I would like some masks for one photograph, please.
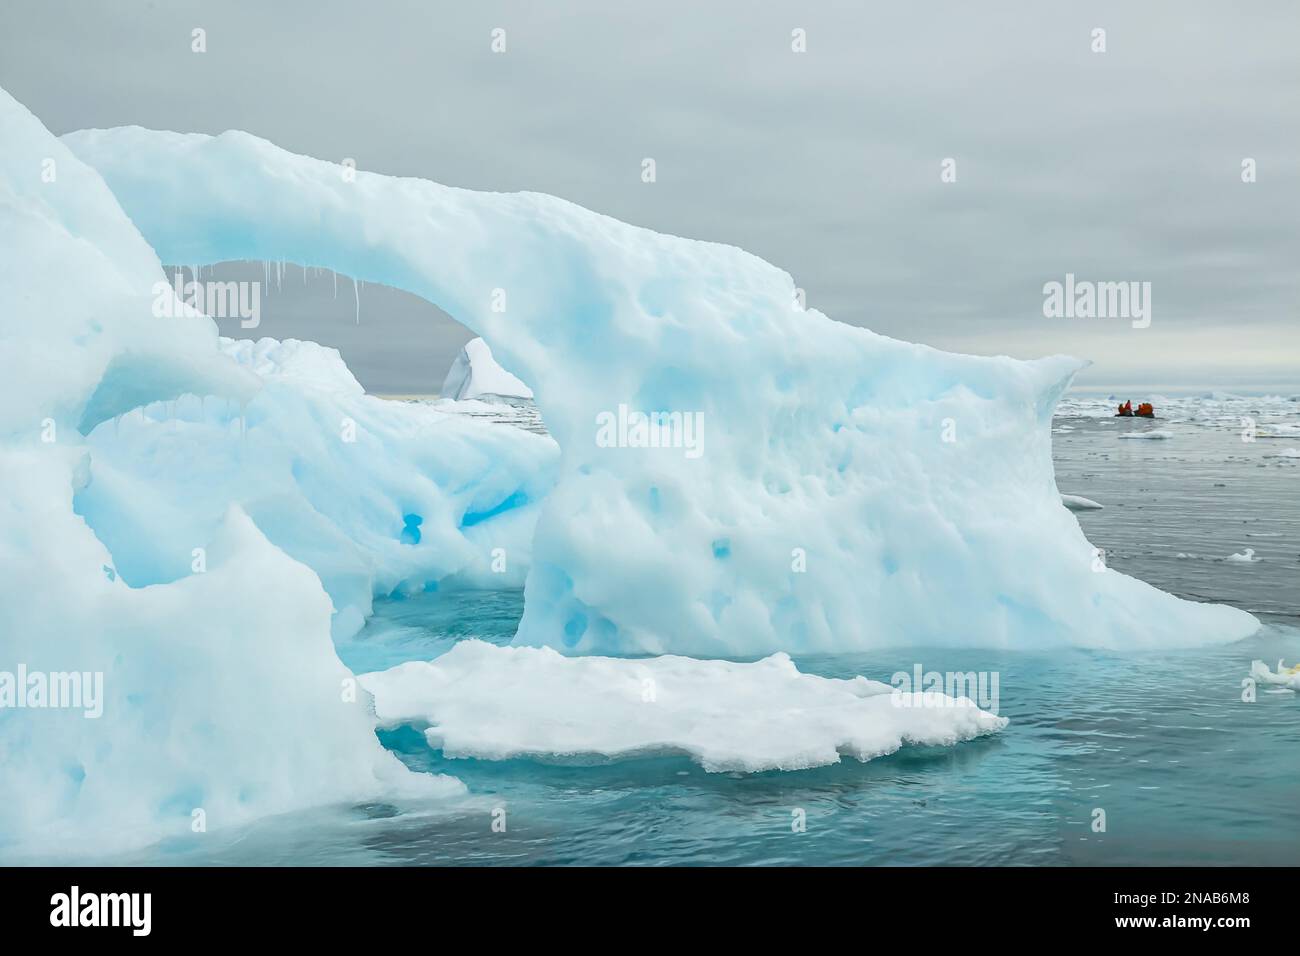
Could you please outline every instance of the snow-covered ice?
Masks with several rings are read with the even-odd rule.
[[[646,659],[566,657],[549,648],[506,648],[468,639],[432,662],[409,662],[386,671],[362,675],[362,684],[374,697],[377,715],[386,725],[415,724],[423,728],[430,743],[450,757],[576,759],[600,757],[617,759],[661,754],[688,754],[708,771],[796,770],[838,763],[842,754],[865,762],[908,745],[949,745],[1003,729],[1008,720],[979,709],[968,697],[953,698],[937,692],[896,692],[891,685],[859,677],[844,681],[800,673],[788,655],[779,653],[751,664],[668,656]]]
[[[1255,557],[1255,551],[1251,548],[1245,548],[1243,552],[1235,553],[1224,559],[1228,562],[1237,563],[1254,563],[1263,560]]]

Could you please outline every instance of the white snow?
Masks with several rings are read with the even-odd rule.
[[[360,678],[374,698],[377,716],[387,725],[410,723],[423,727],[430,744],[449,757],[499,760],[517,757],[554,759],[627,758],[661,754],[687,754],[708,771],[796,770],[838,763],[842,754],[863,761],[894,752],[904,745],[949,745],[1003,729],[1008,720],[979,709],[971,700],[937,693],[896,693],[890,685],[860,677],[848,681],[801,674],[786,654],[776,654],[752,664],[668,656],[648,659],[568,658],[549,648],[505,648],[469,639],[432,662],[412,662]]]
[[[524,383],[501,367],[495,360],[486,342],[481,338],[475,338],[466,344],[451,365],[441,387],[440,397],[453,400],[508,398],[533,399],[533,393]]]
[[[1074,495],[1062,494],[1061,499],[1066,508],[1072,511],[1093,510],[1102,509],[1104,506],[1099,503],[1085,497]]]
[[[1117,436],[1122,439],[1166,440],[1174,437],[1174,432],[1167,430],[1150,430],[1152,431],[1132,432],[1128,432]]]
[[[69,134],[64,141],[100,171],[150,242],[169,261],[198,262],[268,258],[327,268],[422,295],[483,336],[501,362],[531,388],[559,451],[557,482],[538,515],[519,641],[584,653],[689,652],[713,657],[919,644],[1047,647],[1074,644],[1120,647],[1185,645],[1238,639],[1257,630],[1258,621],[1237,609],[1182,601],[1118,572],[1095,573],[1092,546],[1061,502],[1052,468],[1050,420],[1056,401],[1082,363],[1064,356],[1036,361],[954,355],[880,336],[798,307],[790,275],[737,248],[655,234],[537,193],[480,193],[363,172],[346,178],[337,164],[296,156],[243,132],[210,137],[125,128]],[[622,407],[645,413],[668,412],[703,421],[701,456],[686,455],[680,446],[648,447],[633,432],[602,442],[600,422]]]

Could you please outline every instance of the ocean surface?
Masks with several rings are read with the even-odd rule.
[[[279,864],[513,864],[1140,865],[1295,864],[1300,857],[1300,700],[1294,692],[1260,688],[1254,703],[1241,699],[1251,660],[1300,659],[1300,401],[1205,396],[1158,400],[1155,421],[1113,418],[1111,400],[1068,397],[1052,423],[1058,488],[1105,506],[1076,514],[1091,542],[1105,550],[1109,566],[1189,599],[1230,603],[1258,614],[1265,629],[1248,640],[1203,650],[1121,655],[1080,650],[1028,653],[927,648],[796,658],[800,670],[839,678],[861,674],[882,680],[919,662],[929,671],[998,671],[1000,713],[1012,721],[1002,734],[946,748],[908,748],[888,757],[793,773],[709,774],[681,756],[579,766],[446,759],[412,729],[381,733],[382,742],[413,768],[454,774],[466,783],[472,796],[464,806],[416,811],[383,804],[339,807],[266,820],[235,834],[209,834],[201,851],[191,841],[155,847],[124,862]],[[507,644],[522,612],[522,592],[459,591],[380,601],[363,631],[337,648],[344,662],[358,673],[433,658],[467,636]],[[492,831],[493,809],[507,808],[507,832]],[[800,809],[807,818],[804,833],[790,825]]]

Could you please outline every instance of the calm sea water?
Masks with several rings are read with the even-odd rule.
[[[467,806],[422,815],[383,805],[326,809],[263,822],[233,837],[213,837],[202,857],[155,849],[141,861],[332,864],[1294,864],[1300,852],[1300,699],[1290,691],[1261,691],[1255,703],[1242,703],[1242,683],[1252,659],[1300,658],[1300,460],[1284,453],[1300,445],[1300,405],[1273,402],[1258,406],[1188,401],[1157,422],[1112,419],[1106,402],[1065,402],[1053,426],[1059,488],[1097,500],[1106,508],[1078,514],[1090,541],[1106,549],[1110,566],[1190,599],[1228,602],[1249,609],[1266,621],[1260,636],[1208,650],[1121,655],[1082,651],[1045,654],[927,649],[873,653],[800,658],[800,669],[829,676],[867,675],[881,679],[916,660],[935,670],[1000,671],[1000,712],[1012,720],[1003,734],[948,748],[908,748],[890,757],[796,773],[708,774],[684,758],[660,758],[582,766],[444,759],[413,729],[381,734],[382,741],[414,769],[450,772],[466,783],[474,797]],[[345,664],[360,672],[436,656],[466,636],[507,643],[523,610],[520,592],[459,592],[382,602],[362,634],[338,647]],[[1243,414],[1279,438],[1241,441]],[[1120,434],[1156,429],[1173,432],[1168,440],[1119,439]],[[491,809],[508,808],[508,832],[491,832]],[[806,812],[807,832],[792,831],[793,810]],[[1097,809],[1105,812],[1105,833],[1091,827]],[[1254,562],[1224,560],[1253,548]]]

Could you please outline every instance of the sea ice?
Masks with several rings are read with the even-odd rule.
[[[1261,661],[1257,660],[1252,662],[1251,669],[1251,675],[1257,682],[1272,686],[1278,686],[1300,691],[1300,669],[1294,668],[1286,668],[1283,661],[1279,659],[1276,671],[1272,671]]]
[[[893,752],[905,745],[950,745],[1004,729],[1007,719],[979,709],[968,697],[954,698],[938,692],[898,692],[890,685],[860,677],[845,681],[800,673],[787,654],[779,653],[751,664],[668,656],[646,659],[564,656],[549,648],[502,647],[467,639],[433,662],[411,662],[360,678],[374,698],[377,716],[385,725],[414,724],[423,728],[430,744],[448,756],[498,760],[520,757],[573,761],[596,757],[617,759],[660,754],[687,754],[708,771],[796,770],[838,763],[842,754],[864,761]]]
[[[1061,499],[1066,508],[1072,511],[1097,510],[1105,507],[1099,503],[1087,498],[1080,496],[1066,494],[1062,494]]]
[[[1117,436],[1122,439],[1166,440],[1174,437],[1174,432],[1167,430],[1151,430],[1153,431],[1129,432]]]

